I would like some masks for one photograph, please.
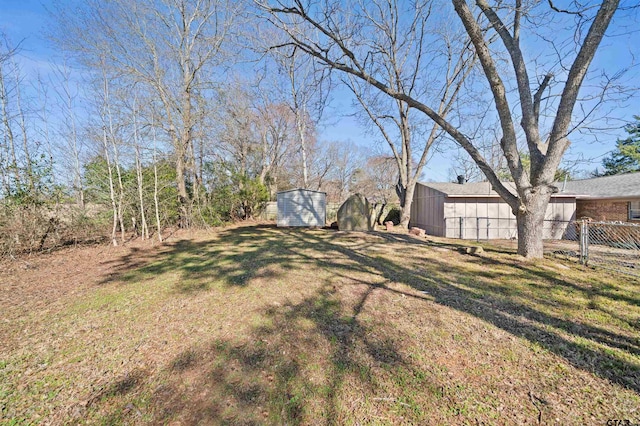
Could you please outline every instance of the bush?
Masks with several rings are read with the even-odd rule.
[[[400,224],[401,216],[401,210],[397,207],[392,207],[388,212],[383,221],[383,223],[385,223],[389,221],[393,221],[394,226],[396,226]]]
[[[0,208],[0,257],[5,257],[45,250],[70,244],[101,240],[104,238],[104,230],[93,220],[80,212],[76,206],[66,205],[57,205],[15,204],[5,202]]]
[[[259,177],[250,177],[234,170],[226,168],[224,164],[212,164],[207,164],[205,168],[208,176],[206,199],[205,203],[200,208],[203,218],[207,224],[216,225],[227,222],[250,219],[258,216],[269,200],[269,191],[267,186],[259,181]]]

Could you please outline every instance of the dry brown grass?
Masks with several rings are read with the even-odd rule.
[[[7,424],[512,424],[606,424],[608,419],[625,419],[640,424],[640,283],[632,278],[607,274],[554,260],[526,262],[509,251],[489,250],[478,256],[460,255],[454,241],[419,240],[400,234],[284,229],[260,225],[233,227],[212,232],[177,236],[163,247],[140,244],[117,248],[97,247],[69,250],[4,264],[0,273],[0,423]]]

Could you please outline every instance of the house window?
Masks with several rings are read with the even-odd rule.
[[[629,219],[632,220],[640,220],[640,201],[633,201],[629,202]]]

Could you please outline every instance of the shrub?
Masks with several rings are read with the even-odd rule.
[[[399,225],[401,218],[401,212],[399,208],[397,207],[392,207],[388,212],[384,219],[383,223],[390,221],[392,221],[394,225],[395,226]]]

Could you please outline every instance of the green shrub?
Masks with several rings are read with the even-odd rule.
[[[400,223],[401,217],[401,212],[400,208],[396,207],[391,207],[384,219],[383,223],[390,221],[392,221],[394,225],[395,226],[396,226]]]

